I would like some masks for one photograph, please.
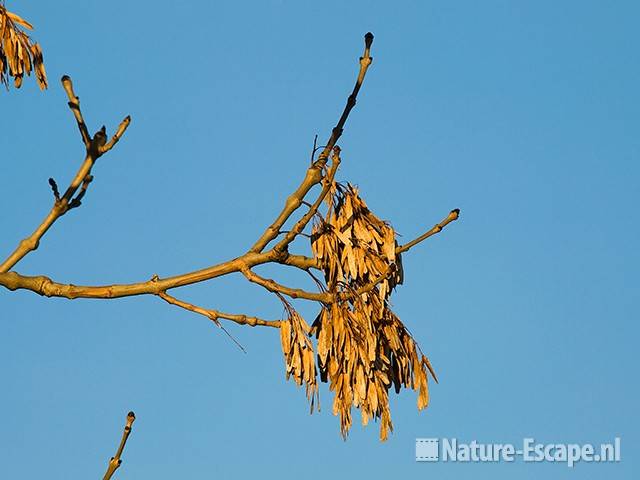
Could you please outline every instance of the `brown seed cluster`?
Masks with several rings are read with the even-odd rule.
[[[334,394],[333,413],[340,416],[341,432],[345,439],[352,424],[352,406],[360,409],[363,426],[371,419],[380,420],[380,439],[385,440],[393,429],[389,404],[389,391],[392,385],[397,393],[403,387],[418,391],[417,407],[422,410],[428,403],[428,372],[436,379],[430,364],[402,322],[390,309],[389,298],[395,286],[403,282],[401,258],[396,252],[397,244],[394,229],[372,213],[353,186],[334,183],[327,201],[329,207],[325,218],[318,216],[312,229],[311,246],[315,257],[320,260],[325,278],[326,288],[336,301],[324,306],[311,327],[287,304],[288,322],[283,322],[281,339],[287,367],[287,375],[292,375],[298,384],[306,383],[308,397],[312,400],[317,395],[316,370],[312,345],[307,336],[312,335],[317,338],[317,369],[323,382],[328,382]]]
[[[287,316],[287,321],[283,321],[280,328],[281,343],[286,365],[286,379],[293,377],[297,385],[305,384],[307,397],[311,405],[310,409],[313,413],[314,403],[319,409],[318,396],[317,372],[313,345],[309,337],[310,328],[307,323],[281,294],[277,293],[285,308]]]
[[[25,74],[30,77],[32,70],[35,74],[36,79],[41,89],[47,88],[47,80],[42,51],[38,43],[32,43],[31,38],[20,28],[33,29],[31,24],[17,15],[7,11],[5,7],[0,4],[0,83],[9,86],[9,77],[13,78],[15,87],[20,88]]]

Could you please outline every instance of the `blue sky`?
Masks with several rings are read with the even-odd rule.
[[[139,416],[116,478],[343,478],[348,476],[422,478],[635,478],[639,472],[636,361],[638,327],[638,222],[640,66],[637,2],[564,1],[408,2],[113,2],[63,1],[6,5],[36,25],[35,38],[42,44],[51,88],[40,94],[32,79],[19,91],[2,92],[0,179],[5,206],[0,211],[0,251],[4,257],[45,216],[52,198],[46,181],[51,175],[64,185],[82,160],[82,146],[58,78],[71,74],[92,132],[105,123],[111,132],[126,113],[134,118],[126,137],[95,168],[95,180],[81,208],[62,218],[16,270],[78,284],[134,282],[200,268],[243,253],[271,221],[304,174],[314,134],[326,139],[353,84],[365,31],[374,32],[373,64],[341,142],[343,162],[338,177],[357,184],[370,207],[409,240],[459,206],[462,219],[405,256],[405,283],[395,294],[395,309],[428,354],[440,378],[427,411],[417,413],[414,393],[391,394],[395,434],[380,445],[376,425],[354,427],[347,442],[341,440],[328,389],[321,389],[322,413],[309,416],[304,392],[285,380],[277,331],[227,326],[249,352],[245,354],[203,318],[146,296],[115,301],[45,299],[31,293],[0,290],[1,460],[6,478],[97,478],[115,449],[127,410]],[[414,462],[415,437],[445,437],[501,443],[532,437],[544,442],[606,442],[622,437],[621,464],[580,464],[572,469],[556,464],[427,464]],[[178,296],[209,307],[278,319],[283,310],[274,297],[236,276],[174,291]],[[261,269],[284,282],[308,284],[290,270]],[[299,306],[311,318],[314,306]]]

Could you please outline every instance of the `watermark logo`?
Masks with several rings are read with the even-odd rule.
[[[621,458],[621,440],[617,436],[613,442],[600,444],[552,443],[537,443],[534,438],[524,438],[521,444],[517,445],[512,443],[480,443],[474,440],[468,443],[459,441],[455,438],[417,438],[415,450],[416,461],[423,462],[512,462],[519,460],[526,462],[550,462],[565,463],[569,468],[580,462],[619,462]]]

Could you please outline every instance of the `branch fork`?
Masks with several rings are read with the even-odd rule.
[[[0,274],[6,273],[12,268],[25,256],[32,251],[38,248],[40,240],[56,220],[72,209],[81,205],[81,201],[85,194],[93,178],[91,172],[96,160],[110,150],[119,140],[126,130],[130,123],[129,115],[123,120],[111,140],[107,142],[106,130],[104,126],[92,137],[90,136],[80,108],[80,102],[74,91],[71,78],[65,74],[61,80],[64,89],[69,99],[68,105],[74,115],[86,152],[85,158],[76,174],[62,196],[54,179],[50,177],[49,182],[55,198],[54,204],[47,216],[31,235],[19,243],[18,247],[13,251],[5,261],[0,264]],[[80,192],[76,194],[80,187]]]

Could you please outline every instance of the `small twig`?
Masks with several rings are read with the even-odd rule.
[[[326,288],[324,284],[308,269],[304,271],[311,277],[318,287],[322,292],[326,292]]]
[[[93,181],[93,176],[88,175],[83,181],[80,191],[75,198],[72,199],[69,204],[69,210],[80,206],[82,202],[81,201],[85,195],[89,185]]]
[[[102,480],[109,480],[122,463],[121,457],[127,441],[132,429],[132,425],[136,418],[134,412],[130,411],[127,416],[126,424],[125,425],[123,435],[116,453],[115,456],[110,459],[107,470]]]
[[[436,234],[441,232],[445,226],[459,218],[460,209],[453,209],[444,220],[437,224],[424,234],[411,241],[406,244],[396,248],[396,256],[407,251],[415,245]],[[339,301],[349,300],[362,294],[367,293],[373,289],[392,274],[397,271],[397,264],[391,264],[379,275],[370,282],[354,291],[339,293],[338,296]]]
[[[293,288],[285,286],[274,281],[274,280],[262,277],[254,272],[249,268],[243,268],[242,272],[248,280],[261,286],[273,293],[281,293],[295,299],[299,298],[308,300],[317,301],[323,303],[330,303],[332,296],[327,293],[319,293],[309,292],[302,289]]]
[[[164,292],[159,292],[158,296],[167,302],[171,304],[204,316],[208,318],[218,326],[222,328],[222,326],[218,320],[219,319],[229,320],[241,325],[258,326],[263,326],[279,328],[281,324],[281,320],[264,320],[257,317],[240,314],[235,314],[225,313],[218,310],[210,309],[205,309],[178,299]]]
[[[90,136],[80,108],[80,102],[73,89],[73,85],[70,76],[64,75],[61,80],[64,89],[69,99],[68,106],[72,111],[76,120],[83,142],[88,150],[92,141]]]
[[[250,253],[260,253],[278,234],[281,228],[292,214],[301,204],[309,190],[322,180],[322,171],[333,148],[343,132],[343,128],[351,110],[355,106],[358,93],[362,85],[368,68],[373,60],[369,53],[374,38],[372,33],[368,32],[365,36],[365,48],[364,53],[360,60],[360,68],[354,88],[351,94],[348,98],[347,103],[337,124],[332,130],[331,136],[318,158],[307,171],[305,178],[296,191],[287,198],[283,209],[276,219],[264,232],[249,250]]]
[[[122,121],[119,125],[115,133],[109,142],[103,145],[100,149],[100,153],[101,155],[111,150],[124,134],[127,129],[130,125],[131,119],[130,115],[127,115]]]
[[[277,234],[279,235],[283,234],[287,234],[291,233],[291,230],[282,230]],[[301,233],[296,234],[302,236],[303,236],[310,239],[311,237],[311,235],[307,234],[301,232]]]
[[[461,210],[456,208],[457,209],[452,210],[449,214],[444,220],[437,224],[424,234],[409,242],[396,248],[396,254],[399,254],[409,250],[409,249],[428,238],[436,234],[441,232],[448,224],[458,219]]]
[[[370,50],[374,37],[373,33],[369,32],[365,36],[365,48],[363,56],[360,59],[360,70],[353,90],[347,101],[346,105],[338,122],[333,129],[330,137],[322,152],[318,158],[318,162],[328,158],[331,151],[343,132],[343,129],[350,112],[356,104],[357,96],[362,85],[369,66],[370,66],[374,58],[370,56]]]
[[[396,264],[390,264],[384,271],[373,280],[367,284],[357,289],[351,289],[351,291],[338,293],[338,298],[340,301],[349,300],[369,292],[375,288],[379,284],[393,274],[397,269]]]
[[[312,147],[311,158],[311,163],[313,166],[313,164],[315,160],[315,154],[317,150],[317,142],[318,136],[317,133],[314,137],[313,148]]]

